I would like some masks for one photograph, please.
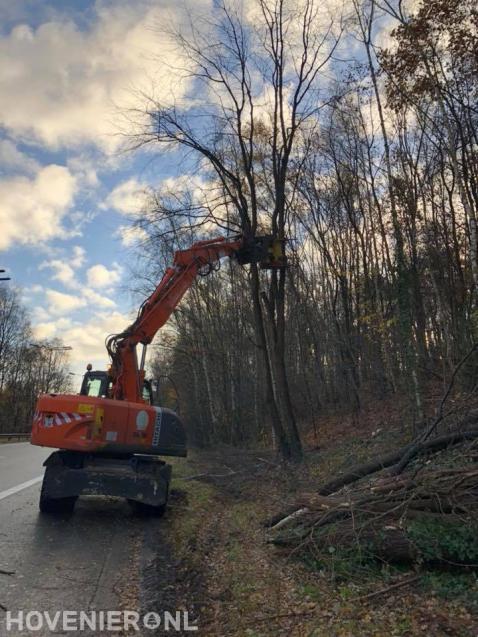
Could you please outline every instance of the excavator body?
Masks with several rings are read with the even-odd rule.
[[[171,469],[159,456],[186,456],[186,434],[180,418],[173,411],[155,404],[151,386],[145,378],[146,349],[159,329],[163,326],[197,277],[209,274],[223,257],[235,258],[239,264],[259,263],[260,267],[271,269],[285,267],[284,242],[268,236],[250,238],[238,237],[199,241],[187,249],[176,252],[172,266],[168,268],[154,292],[140,307],[136,320],[122,332],[108,337],[106,347],[112,364],[108,371],[94,371],[88,366],[79,394],[43,395],[38,400],[33,420],[31,444],[58,449],[44,463],[46,468],[40,498],[40,510],[46,513],[71,512],[79,495],[105,495],[125,497],[141,511],[164,513],[168,498]],[[137,345],[143,346],[140,363],[137,354]]]
[[[169,456],[187,456],[185,429],[179,417],[172,411],[166,408],[149,404],[115,400],[111,398],[80,395],[56,395],[52,394],[39,397],[33,420],[31,442],[36,445],[87,453],[94,453],[106,456],[127,456],[133,454],[145,454]]]
[[[57,448],[44,463],[45,470],[40,499],[40,510],[46,513],[64,513],[72,511],[79,495],[103,495],[127,498],[139,512],[164,513],[168,501],[171,466],[162,461],[158,456],[187,456],[185,429],[177,414],[169,409],[151,404],[152,394],[149,384],[145,383],[145,397],[150,399],[142,403],[114,400],[103,395],[87,395],[91,391],[108,389],[110,378],[107,372],[89,371],[85,374],[81,393],[77,395],[44,395],[39,398],[33,420],[31,441],[34,445]]]

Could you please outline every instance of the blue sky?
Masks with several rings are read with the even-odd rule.
[[[106,334],[124,329],[133,309],[129,294],[124,291],[130,261],[138,237],[130,228],[131,220],[141,207],[144,189],[181,173],[181,165],[173,157],[143,152],[123,153],[124,112],[138,104],[139,91],[151,92],[164,102],[185,98],[189,85],[180,82],[172,67],[178,62],[176,53],[160,30],[165,26],[185,22],[186,7],[171,0],[102,1],[66,0],[0,0],[0,259],[0,266],[7,269],[14,286],[20,288],[31,315],[37,338],[58,337],[73,348],[71,355],[72,368],[79,373],[89,361],[102,368],[107,364],[104,340]],[[208,8],[207,1],[194,3],[195,10]]]
[[[7,268],[14,287],[20,288],[38,338],[59,338],[72,347],[71,368],[80,373],[88,362],[103,369],[107,363],[104,340],[108,333],[122,331],[136,310],[126,289],[131,282],[129,267],[142,234],[130,225],[143,204],[145,191],[150,187],[176,190],[189,168],[178,155],[157,149],[124,153],[125,137],[120,133],[130,128],[129,113],[143,104],[145,94],[166,105],[173,103],[191,107],[206,98],[180,69],[189,65],[164,31],[172,27],[186,32],[199,15],[210,15],[215,0],[134,0],[0,0],[0,217],[0,267]],[[255,115],[265,117],[270,107],[268,87],[259,83]],[[357,55],[357,41],[352,37],[342,37],[341,46],[346,57]],[[239,5],[252,23],[258,7],[250,0],[243,0]],[[329,0],[331,14],[325,14],[326,22],[343,0]],[[186,182],[202,179],[197,173]]]

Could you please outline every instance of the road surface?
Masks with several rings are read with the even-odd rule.
[[[140,560],[146,535],[150,538],[159,520],[145,521],[134,516],[127,502],[110,498],[80,498],[73,514],[53,517],[39,514],[38,501],[43,470],[42,463],[52,450],[34,447],[27,443],[0,444],[0,572],[0,623],[0,636],[27,635],[28,631],[6,631],[5,608],[14,613],[23,611],[102,610],[136,609],[138,605]],[[60,630],[53,632],[46,628],[30,634],[41,636],[71,634]]]

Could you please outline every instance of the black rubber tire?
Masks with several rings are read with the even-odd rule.
[[[164,503],[160,505],[156,506],[151,505],[141,502],[129,499],[128,502],[133,508],[135,513],[140,516],[153,516],[158,518],[163,517],[166,512],[169,496],[169,483],[168,485],[166,495],[166,499]]]
[[[59,498],[55,499],[41,498],[39,504],[39,508],[41,513],[48,514],[53,514],[72,513],[74,509],[77,498],[76,496],[71,497]]]
[[[39,505],[40,512],[46,514],[53,514],[72,513],[78,496],[73,496],[61,498],[49,498],[45,496],[43,485],[40,496]]]
[[[130,501],[136,515],[143,517],[163,517],[166,511],[167,505],[166,503],[158,506],[149,505],[142,502],[134,501]]]

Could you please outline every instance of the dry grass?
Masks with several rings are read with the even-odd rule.
[[[222,449],[214,453],[197,453],[177,470],[174,486],[183,496],[170,517],[177,552],[184,562],[185,572],[196,573],[196,588],[187,595],[194,596],[199,616],[200,635],[237,637],[278,635],[303,636],[323,636],[454,635],[478,634],[478,622],[467,605],[459,599],[445,600],[419,580],[405,587],[391,590],[375,597],[365,597],[372,592],[386,588],[397,575],[386,568],[367,573],[357,573],[357,577],[346,581],[331,577],[330,572],[314,564],[307,565],[295,555],[273,547],[267,541],[261,522],[287,500],[293,500],[297,491],[324,481],[340,466],[345,466],[356,449],[353,440],[346,440],[343,444],[309,455],[303,468],[286,471],[268,454]],[[364,445],[363,454],[368,455],[381,442],[374,436]],[[192,600],[184,598],[185,605]]]

